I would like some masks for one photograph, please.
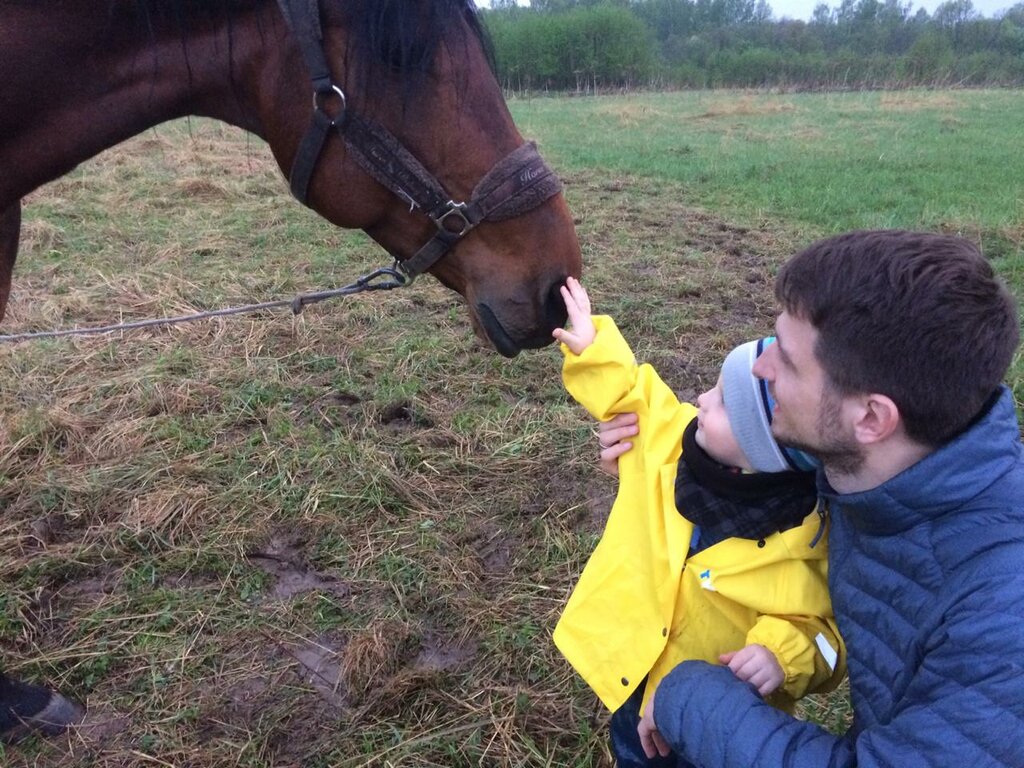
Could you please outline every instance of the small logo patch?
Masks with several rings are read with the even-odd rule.
[[[702,588],[711,591],[717,591],[712,583],[711,569],[707,569],[699,574],[699,577]]]

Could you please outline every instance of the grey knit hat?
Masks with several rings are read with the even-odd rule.
[[[723,363],[721,372],[724,404],[733,433],[741,449],[755,470],[761,472],[775,472],[813,469],[819,464],[816,460],[801,451],[778,445],[771,433],[771,414],[774,403],[768,391],[766,383],[752,374],[752,368],[758,356],[775,340],[774,336],[742,344],[730,352]]]

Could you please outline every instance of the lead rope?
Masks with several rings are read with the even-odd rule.
[[[306,305],[317,303],[331,298],[371,291],[390,290],[411,285],[413,280],[398,269],[397,261],[394,267],[383,267],[363,276],[346,286],[322,291],[299,294],[293,298],[245,305],[179,316],[152,319],[94,327],[0,335],[0,343],[11,343],[21,341],[84,335],[101,335],[127,330],[135,330],[149,327],[173,325],[205,319],[289,306],[294,316],[300,314]]]

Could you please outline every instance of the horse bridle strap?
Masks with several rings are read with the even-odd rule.
[[[397,263],[411,280],[430,268],[470,231],[483,221],[500,221],[518,216],[540,205],[562,190],[561,182],[540,156],[533,141],[523,144],[497,163],[478,183],[469,202],[456,202],[430,172],[383,126],[356,116],[347,109],[344,92],[333,82],[322,46],[317,0],[278,0],[285,18],[297,40],[314,85],[314,109],[311,124],[300,144],[290,172],[291,192],[307,206],[309,185],[319,157],[332,130],[338,131],[355,160],[373,179],[410,204],[410,210],[421,209],[437,227],[437,233],[412,256]],[[325,102],[332,97],[340,100],[340,111],[332,118],[325,109]]]

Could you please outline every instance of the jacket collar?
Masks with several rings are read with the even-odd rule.
[[[839,494],[829,486],[821,469],[818,474],[819,493],[855,528],[869,535],[891,535],[905,531],[922,522],[936,519],[960,507],[977,496],[1020,461],[1022,446],[1012,393],[1006,386],[1001,386],[997,396],[986,412],[968,429],[895,477],[873,489],[853,494]]]

